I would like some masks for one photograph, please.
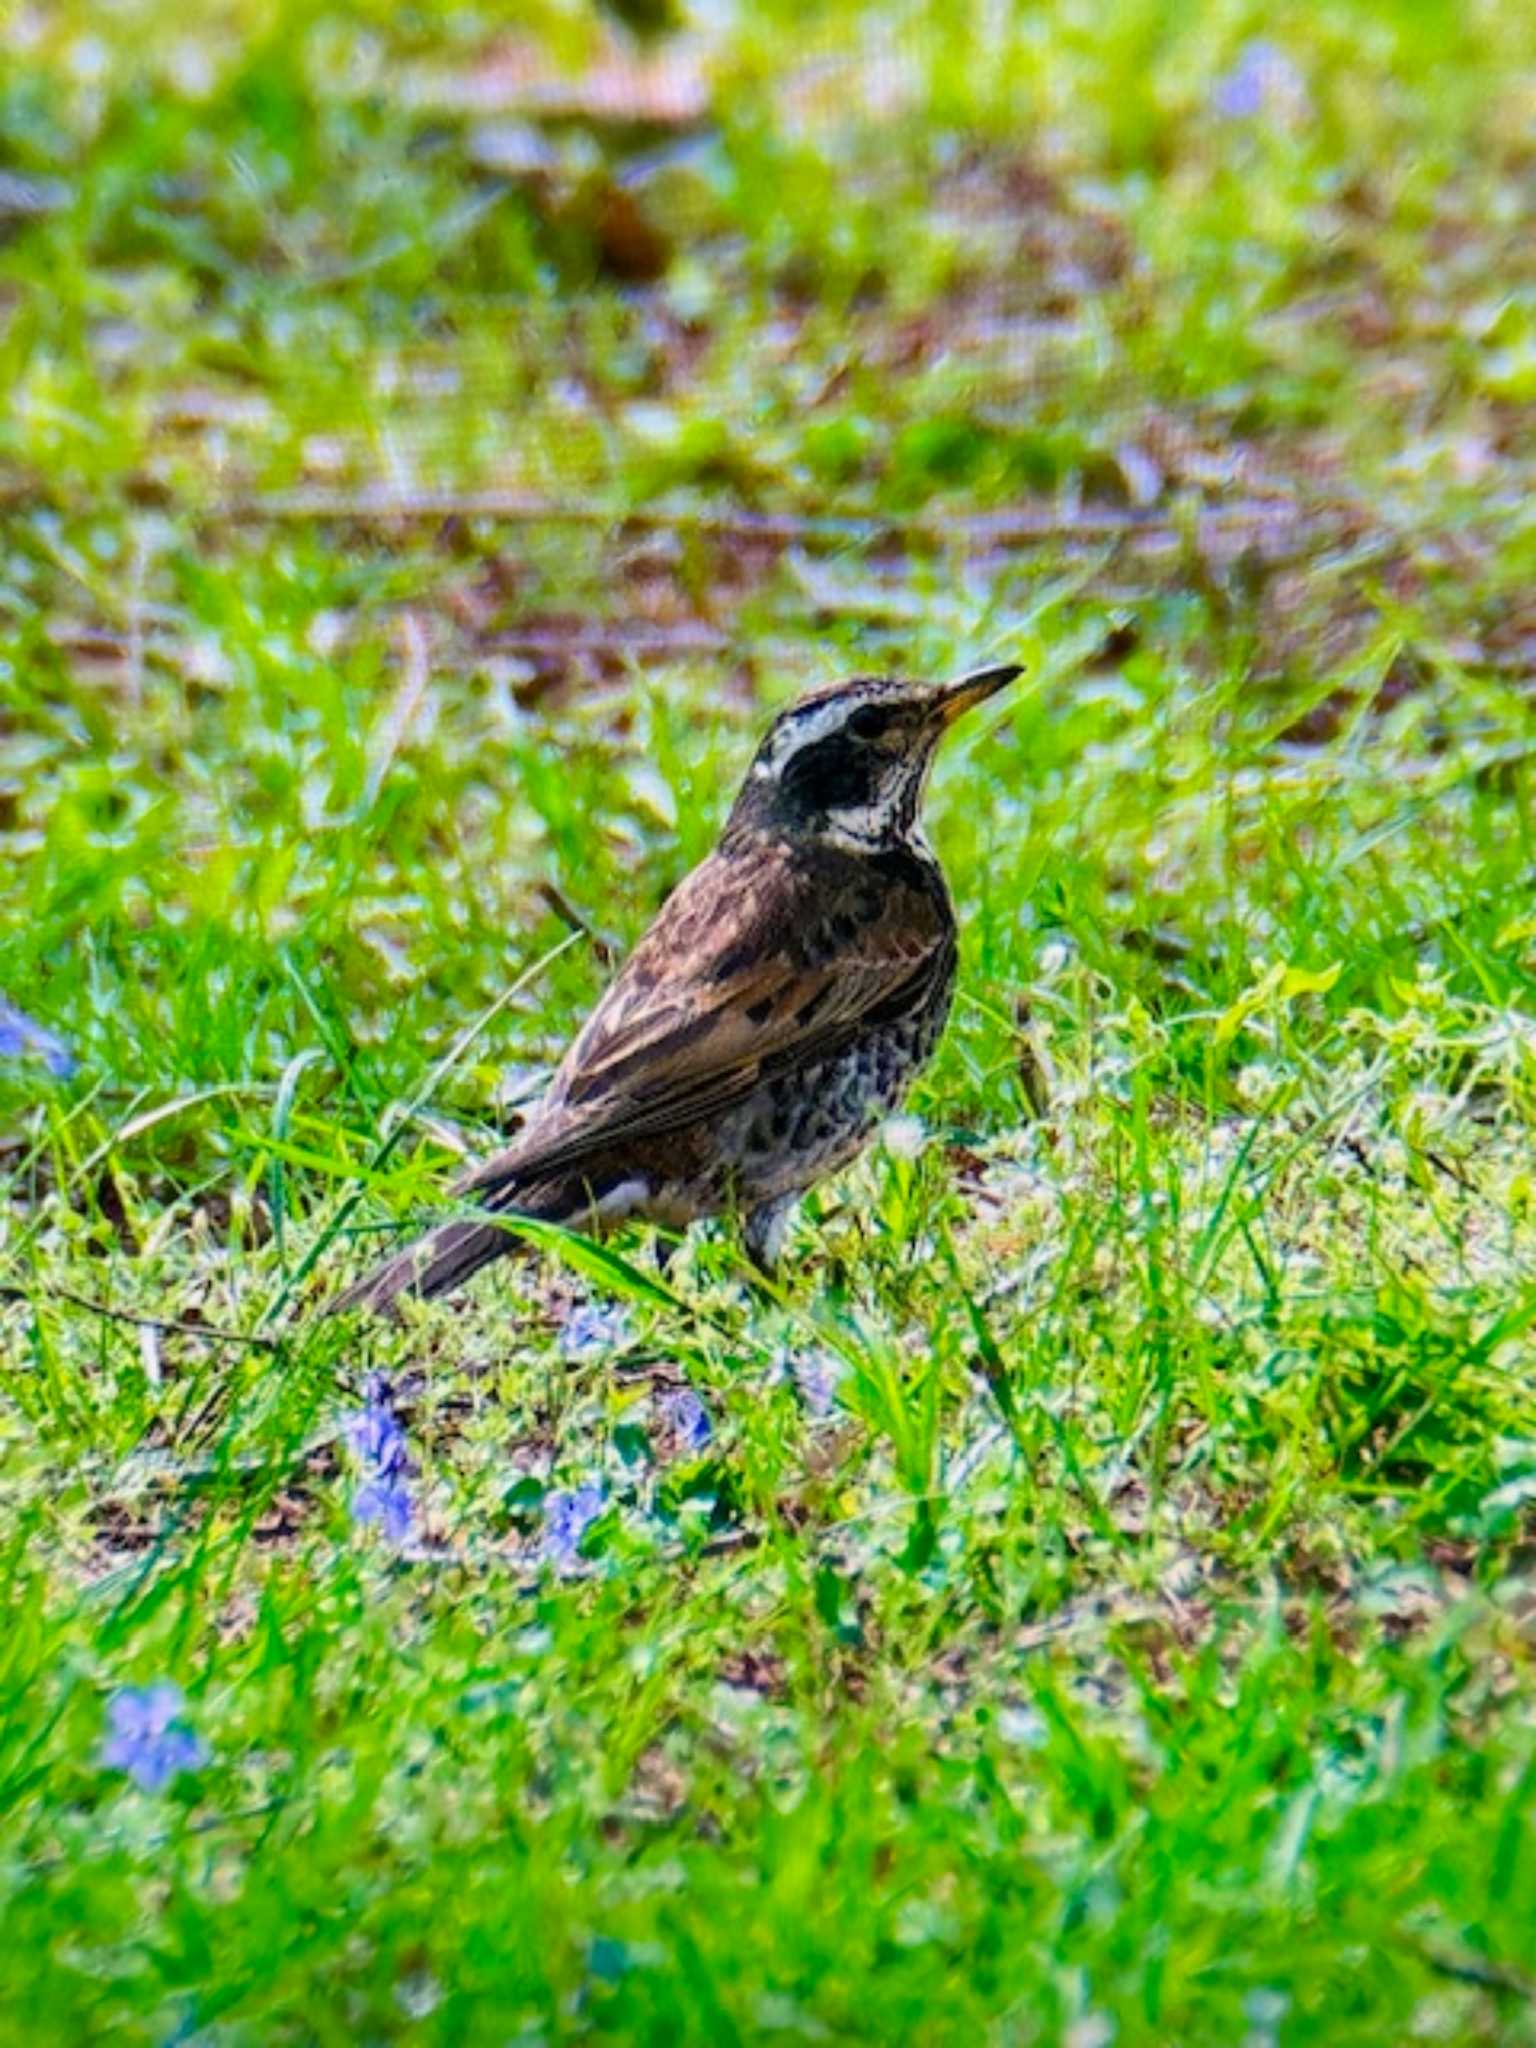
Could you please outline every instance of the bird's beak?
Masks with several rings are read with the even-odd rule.
[[[999,692],[1024,672],[1020,665],[1007,664],[968,674],[956,681],[940,686],[936,694],[935,713],[941,729],[946,729],[972,707]]]

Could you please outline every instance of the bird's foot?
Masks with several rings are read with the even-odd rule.
[[[774,1279],[779,1256],[790,1218],[798,1200],[798,1194],[787,1194],[761,1204],[747,1213],[742,1226],[743,1243],[748,1256],[763,1277],[770,1281]]]

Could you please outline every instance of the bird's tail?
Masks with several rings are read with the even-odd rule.
[[[329,1314],[364,1309],[377,1313],[391,1314],[400,1297],[411,1294],[427,1299],[450,1292],[490,1261],[518,1249],[518,1235],[494,1222],[465,1218],[439,1224],[364,1275],[329,1305]]]

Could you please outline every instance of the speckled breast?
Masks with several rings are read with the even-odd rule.
[[[909,1087],[936,1047],[952,1004],[953,969],[926,991],[924,1000],[902,1016],[883,1023],[831,1057],[777,1077],[721,1122],[718,1139],[736,1201],[751,1205],[804,1188],[850,1159],[868,1140],[877,1124],[899,1107]]]

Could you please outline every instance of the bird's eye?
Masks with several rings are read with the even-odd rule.
[[[866,741],[876,739],[884,733],[889,723],[888,714],[884,709],[876,706],[866,706],[853,713],[849,719],[847,729],[853,737]]]

